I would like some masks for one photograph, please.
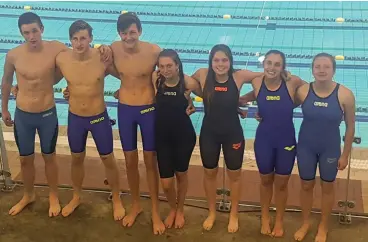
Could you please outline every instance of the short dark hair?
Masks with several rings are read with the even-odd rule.
[[[142,30],[141,22],[140,20],[135,13],[131,12],[127,12],[120,15],[117,22],[117,29],[118,33],[124,31],[129,28],[132,24],[136,24],[138,31],[141,32]]]
[[[28,12],[21,14],[18,20],[18,27],[21,32],[21,26],[27,24],[37,23],[41,29],[45,27],[44,26],[42,22],[40,17],[36,14],[32,12]]]
[[[70,27],[69,30],[69,35],[70,39],[72,38],[74,34],[82,30],[87,30],[90,37],[92,37],[92,30],[93,30],[91,26],[86,22],[82,20],[78,20],[74,22],[73,22]]]
[[[331,62],[333,66],[333,70],[336,71],[336,61],[334,57],[335,56],[333,56],[330,54],[323,52],[321,53],[320,53],[314,56],[312,63],[312,69],[314,66],[315,60],[320,57],[325,57],[329,59],[330,59]]]

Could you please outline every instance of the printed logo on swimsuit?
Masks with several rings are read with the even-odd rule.
[[[222,92],[227,92],[228,88],[226,87],[215,87],[215,91]]]
[[[269,101],[279,101],[281,99],[280,96],[266,96],[266,100]]]
[[[164,92],[164,95],[169,96],[175,96],[178,94],[175,92]]]
[[[151,107],[140,111],[141,114],[144,114],[155,110],[155,107]]]
[[[327,163],[331,164],[336,162],[337,160],[337,158],[327,158]]]
[[[93,124],[98,123],[104,120],[104,117],[101,117],[90,121],[90,124]]]
[[[50,112],[42,115],[43,118],[49,116],[53,114],[53,112]]]
[[[234,144],[232,146],[233,149],[238,150],[241,146],[242,142]]]
[[[293,146],[286,146],[284,149],[288,151],[292,151],[295,147],[295,145],[291,145]]]
[[[321,107],[328,107],[328,103],[324,102],[320,102],[316,101],[314,102],[314,106]]]

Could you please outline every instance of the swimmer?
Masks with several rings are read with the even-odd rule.
[[[324,242],[327,240],[328,228],[328,223],[331,213],[334,201],[334,182],[336,178],[338,170],[344,170],[348,164],[348,160],[351,152],[355,131],[355,97],[350,89],[332,80],[336,70],[336,61],[332,55],[325,53],[320,53],[315,56],[312,63],[312,70],[315,81],[300,87],[296,95],[296,99],[302,104],[303,120],[300,129],[298,140],[297,161],[301,183],[301,190],[300,197],[302,210],[303,222],[302,226],[294,235],[295,240],[302,241],[309,230],[310,224],[309,218],[313,203],[313,193],[315,182],[316,169],[318,164],[320,176],[322,192],[321,219],[315,239],[315,242]],[[341,154],[341,144],[340,125],[343,119],[346,126],[344,146]]]
[[[263,74],[244,70],[240,70],[234,73],[233,64],[233,57],[230,49],[227,45],[220,44],[213,47],[210,53],[209,60],[209,68],[202,68],[197,71],[191,76],[199,82],[203,91],[203,101],[205,109],[205,114],[201,129],[199,142],[202,161],[204,168],[204,185],[209,207],[209,214],[203,225],[204,230],[211,230],[216,219],[216,189],[219,158],[222,146],[230,182],[231,196],[231,208],[228,228],[228,232],[232,233],[237,232],[239,227],[238,220],[238,204],[240,196],[241,182],[241,170],[244,154],[245,142],[243,132],[238,114],[239,92],[243,84]]]
[[[190,93],[193,92],[200,96],[202,91],[197,81],[190,77],[184,74],[182,63],[177,53],[173,50],[169,49],[165,49],[160,54],[158,60],[159,75],[154,71],[152,79],[156,94],[156,147],[157,157],[162,186],[171,209],[168,216],[164,222],[166,227],[170,229],[173,225],[177,228],[181,228],[185,225],[184,210],[184,202],[188,186],[188,177],[187,172],[192,153],[196,143],[196,134],[188,112],[188,103],[192,103]],[[177,187],[177,193],[174,185],[175,183],[174,176],[176,177]]]
[[[264,72],[264,76],[255,78],[251,83],[253,87],[253,91],[240,98],[243,102],[247,102],[256,100],[258,107],[258,114],[261,121],[258,126],[256,133],[254,145],[255,156],[261,179],[260,190],[261,216],[261,233],[275,237],[281,237],[284,235],[283,220],[288,194],[288,182],[294,165],[296,153],[296,145],[295,130],[293,122],[293,111],[296,106],[295,101],[295,94],[297,89],[301,86],[306,83],[296,76],[289,76],[289,79],[285,74],[286,61],[284,53],[276,50],[271,50],[265,54],[265,58],[263,62]],[[274,228],[271,233],[269,209],[273,194],[274,187],[275,189],[276,217]],[[254,99],[251,97],[254,92]]]
[[[117,30],[122,40],[114,42],[111,46],[114,57],[114,63],[116,68],[119,73],[121,81],[121,85],[118,96],[119,101],[118,106],[118,122],[119,132],[126,162],[127,176],[132,199],[132,208],[122,222],[123,226],[131,227],[142,210],[140,203],[139,177],[138,162],[137,137],[137,126],[139,125],[143,142],[144,160],[146,168],[147,182],[152,203],[152,213],[153,233],[157,235],[165,232],[165,226],[159,214],[159,202],[158,198],[159,184],[159,176],[157,163],[155,155],[155,122],[156,116],[155,95],[152,83],[152,74],[156,66],[158,56],[161,50],[159,46],[139,40],[142,30],[141,22],[137,16],[133,13],[128,12],[120,15],[117,22]]]
[[[42,34],[44,30],[43,24],[39,16],[31,12],[28,12],[21,15],[18,20],[18,27],[26,42],[8,52],[6,56],[2,81],[2,118],[5,124],[10,127],[14,125],[14,134],[20,157],[22,177],[24,184],[24,194],[22,199],[14,206],[10,209],[9,214],[14,215],[18,214],[29,204],[35,201],[34,181],[35,177],[34,159],[35,139],[36,129],[40,139],[41,150],[45,165],[45,170],[46,176],[50,190],[49,195],[49,217],[57,216],[60,212],[61,208],[58,197],[58,170],[55,151],[58,133],[58,121],[54,98],[53,85],[63,78],[55,69],[55,59],[58,53],[69,48],[57,41],[46,41],[42,40]],[[17,91],[16,108],[13,121],[9,112],[8,107],[9,98],[12,86],[14,73],[16,74],[18,91]]]
[[[74,191],[72,199],[69,204],[64,207],[62,211],[63,216],[68,216],[80,205],[82,185],[84,177],[84,161],[86,153],[86,143],[88,132],[91,132],[101,159],[105,167],[106,176],[110,185],[112,190],[113,216],[115,220],[121,220],[125,215],[125,211],[120,198],[119,175],[118,169],[113,152],[113,138],[112,127],[108,115],[104,98],[104,76],[110,74],[119,78],[112,61],[103,63],[101,60],[99,51],[90,47],[92,40],[92,28],[89,24],[82,20],[73,22],[69,29],[69,37],[73,48],[60,53],[56,58],[56,64],[67,81],[69,94],[68,135],[68,139],[72,157],[72,162],[71,173]]]

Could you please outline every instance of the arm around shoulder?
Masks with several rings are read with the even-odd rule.
[[[5,59],[3,76],[2,79],[2,85],[1,89],[2,99],[2,111],[8,111],[8,103],[11,90],[14,77],[13,78],[15,70],[13,57],[12,51],[8,52]]]
[[[200,83],[192,77],[187,75],[184,75],[186,89],[190,90],[192,92],[197,96],[200,97],[204,96],[203,95],[202,89]]]

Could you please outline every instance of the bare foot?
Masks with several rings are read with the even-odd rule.
[[[283,237],[284,233],[283,226],[283,222],[281,221],[277,221],[276,219],[276,222],[272,232],[272,236],[275,237],[279,238],[282,237]]]
[[[230,215],[228,227],[228,231],[229,233],[233,233],[237,232],[239,228],[238,217],[239,216]]]
[[[62,209],[62,216],[66,217],[73,213],[74,211],[80,204],[81,203],[80,198],[79,196],[73,196],[72,200]]]
[[[170,229],[173,225],[176,217],[176,211],[175,209],[171,209],[169,213],[164,222],[165,226],[165,227]]]
[[[212,214],[210,213],[207,218],[204,222],[203,224],[203,228],[208,231],[211,230],[214,224],[216,219],[216,215],[214,214]]]
[[[124,206],[123,206],[121,201],[120,198],[113,201],[113,213],[114,219],[115,221],[119,221],[123,219],[124,217],[126,212]]]
[[[153,229],[153,233],[156,235],[160,235],[164,233],[165,229],[165,225],[162,221],[158,213],[156,212],[152,212],[152,217]]]
[[[50,205],[49,210],[49,217],[55,217],[59,215],[60,214],[61,208],[57,195],[50,193],[49,198],[49,207]]]
[[[133,205],[131,210],[129,214],[128,212],[128,215],[124,217],[122,221],[122,225],[125,227],[130,227],[134,224],[137,217],[142,211],[142,207],[141,209],[140,205]]]
[[[320,224],[318,230],[317,234],[315,238],[315,242],[326,242],[327,238],[327,235],[328,231],[326,227],[326,226]]]
[[[16,215],[22,211],[26,206],[34,202],[35,200],[35,194],[32,194],[31,196],[24,194],[21,200],[9,210],[9,215],[13,215],[12,216]]]
[[[267,216],[261,218],[261,234],[266,235],[271,235],[270,220],[271,219]]]
[[[294,239],[297,241],[302,241],[305,237],[308,232],[309,228],[309,223],[304,223],[301,227],[294,235]]]
[[[183,227],[185,223],[185,219],[184,212],[181,210],[177,210],[175,221],[175,228],[179,229]]]

